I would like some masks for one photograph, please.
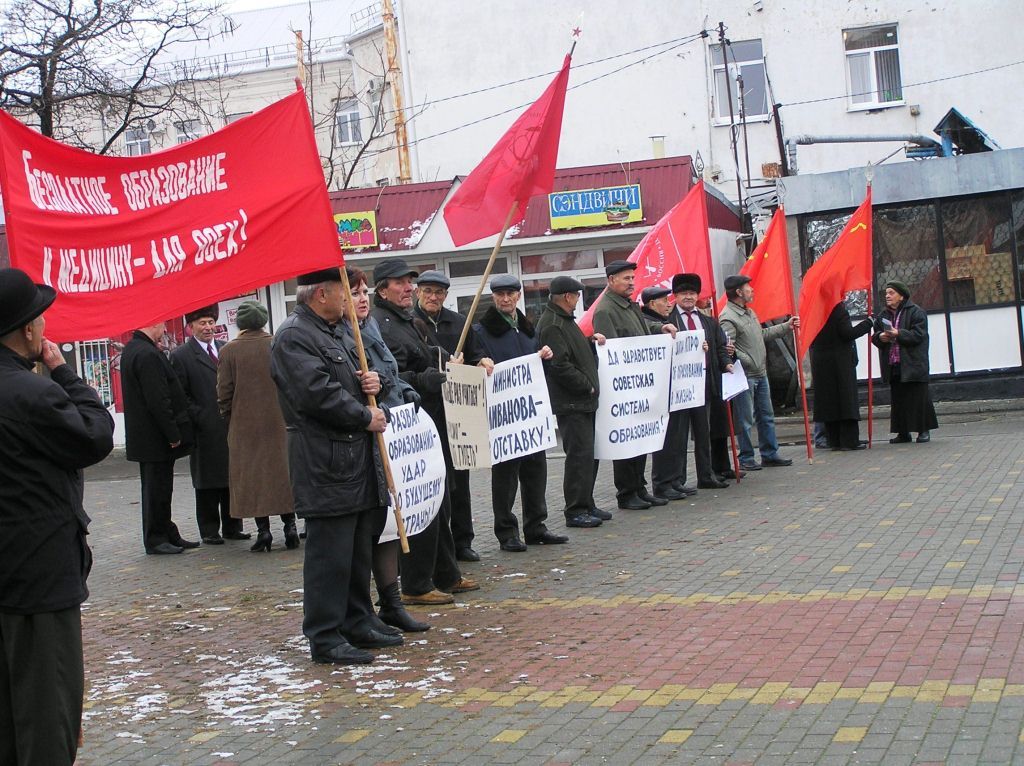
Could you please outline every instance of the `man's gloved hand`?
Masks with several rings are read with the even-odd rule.
[[[406,404],[410,403],[414,404],[414,409],[418,412],[421,405],[421,396],[414,389],[408,389],[403,392],[403,400]]]
[[[423,377],[425,385],[428,391],[438,393],[441,391],[442,385],[446,380],[446,374],[436,369],[430,368],[423,373]]]

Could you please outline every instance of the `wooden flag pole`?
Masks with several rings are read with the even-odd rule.
[[[401,500],[396,488],[384,437],[383,432],[377,432],[375,436],[386,480],[387,488],[392,501],[401,549],[403,553],[409,553],[409,546],[403,517],[401,511]],[[347,317],[351,327],[361,371],[366,374],[369,370],[354,304],[351,295],[351,288],[346,269],[341,265],[339,271],[347,307]],[[376,395],[367,394],[369,407],[377,407]]]
[[[487,283],[501,245],[517,209],[517,202],[513,201],[488,261],[469,311],[453,356],[460,356],[479,303],[483,288]]]
[[[800,354],[800,331],[798,326],[793,328],[797,352],[797,365],[798,377],[801,395],[807,452],[808,462],[813,464],[813,447],[808,415],[805,381],[802,364],[802,358]]]

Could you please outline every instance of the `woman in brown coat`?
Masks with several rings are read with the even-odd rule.
[[[267,309],[258,302],[246,301],[239,306],[236,321],[241,334],[221,349],[217,386],[219,409],[228,426],[230,504],[231,516],[239,518],[254,517],[259,532],[251,551],[270,551],[272,542],[269,515],[279,514],[283,523],[286,548],[299,548],[288,470],[285,426],[277,396],[277,389],[270,375],[270,352],[272,336],[263,329],[268,319]]]

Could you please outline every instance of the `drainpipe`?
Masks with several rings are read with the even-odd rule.
[[[942,154],[942,147],[940,143],[930,137],[919,134],[894,134],[866,135],[854,134],[852,135],[800,135],[786,139],[786,146],[788,158],[789,172],[795,175],[797,171],[797,146],[827,143],[895,142],[904,142],[935,149],[938,154]]]

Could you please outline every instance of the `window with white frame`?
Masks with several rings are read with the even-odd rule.
[[[151,151],[150,136],[148,131],[143,127],[125,129],[125,134],[126,150],[127,156],[137,156],[150,153]]]
[[[177,143],[180,144],[196,139],[202,135],[202,130],[200,122],[197,118],[189,120],[175,121],[174,126],[176,131]]]
[[[767,120],[770,112],[765,64],[761,39],[732,42],[725,48],[725,55],[721,45],[711,45],[711,51],[715,101],[714,116],[716,124],[728,124],[730,116],[729,99],[731,94],[733,120],[739,123],[744,115],[747,120]]]
[[[849,29],[843,31],[851,109],[873,108],[903,103],[899,54],[897,24],[888,25]]]
[[[352,99],[339,102],[336,107],[336,122],[337,140],[339,144],[358,144],[362,142],[359,107],[358,101]]]

